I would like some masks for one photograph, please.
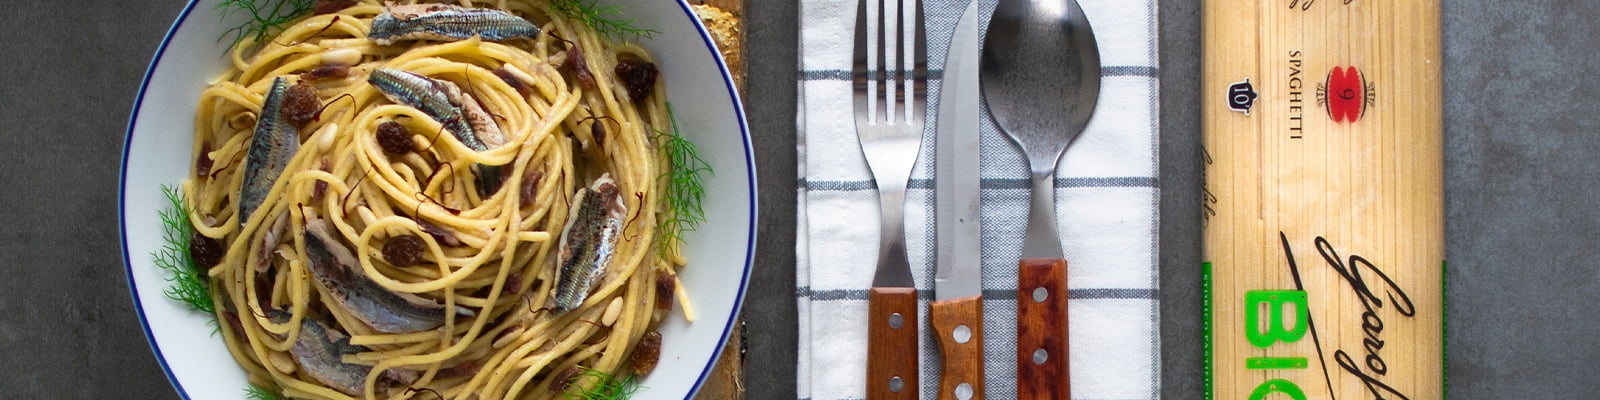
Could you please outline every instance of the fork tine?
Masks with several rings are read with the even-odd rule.
[[[852,83],[852,94],[855,112],[858,119],[869,114],[868,102],[870,101],[866,96],[869,87],[868,74],[868,59],[867,0],[858,0],[857,16],[854,39],[851,79]]]
[[[906,93],[901,84],[909,77],[904,72],[905,37],[904,30],[905,13],[904,0],[882,0],[886,2],[894,1],[894,10],[892,14],[888,13],[887,5],[885,5],[885,14],[882,18],[885,31],[883,35],[885,42],[883,53],[887,57],[882,57],[887,64],[886,71],[891,92],[885,94],[886,101],[891,105],[890,122],[897,125],[904,123],[905,119],[903,113],[905,109],[902,96]]]
[[[912,68],[910,81],[907,85],[907,89],[910,99],[908,106],[910,113],[910,123],[921,126],[925,120],[926,88],[926,41],[924,22],[923,0],[908,0],[915,3],[913,7],[913,36],[909,39],[913,44],[911,58]]]
[[[874,104],[878,106],[877,111],[873,113],[874,121],[881,123],[891,123],[895,118],[891,108],[894,103],[892,96],[893,85],[889,83],[893,81],[894,77],[889,66],[895,65],[889,61],[892,54],[887,51],[891,31],[889,25],[887,0],[875,0],[877,4],[875,9],[877,14],[874,41],[873,45],[875,49],[876,65],[873,70],[876,74],[875,82],[876,94],[872,97]]]

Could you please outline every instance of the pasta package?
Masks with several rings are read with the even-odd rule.
[[[662,337],[654,330],[676,299],[687,300],[675,282],[676,270],[685,264],[671,222],[683,216],[666,203],[670,197],[672,120],[655,61],[646,49],[614,39],[538,0],[451,4],[344,2],[293,22],[274,36],[240,41],[229,53],[234,65],[202,91],[195,116],[194,167],[181,187],[188,219],[197,230],[190,249],[207,275],[223,341],[254,384],[293,398],[323,399],[436,397],[450,399],[557,398],[603,386],[607,377],[648,373],[656,364]]]
[[[1444,395],[1444,211],[1439,2],[1434,0],[1376,1],[1212,1],[1203,5],[1203,260],[1206,381],[1206,399],[1442,399]]]

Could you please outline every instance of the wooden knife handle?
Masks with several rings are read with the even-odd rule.
[[[869,293],[868,349],[866,399],[871,400],[883,400],[900,399],[915,400],[919,398],[918,361],[918,308],[915,288],[903,287],[872,287]]]
[[[1023,400],[1040,399],[1070,399],[1068,344],[1068,315],[1066,261],[1061,259],[1023,259],[1019,263],[1018,324],[1017,328],[1018,398]]]
[[[941,400],[984,399],[984,359],[982,309],[982,295],[930,302],[930,321],[939,345],[943,360],[941,380],[938,396]]]

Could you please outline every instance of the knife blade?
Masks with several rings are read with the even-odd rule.
[[[936,260],[935,301],[930,304],[930,322],[934,329],[943,359],[938,399],[984,399],[980,228],[979,129],[980,96],[978,71],[979,47],[977,2],[970,1],[953,32],[945,65],[937,112],[935,175]]]

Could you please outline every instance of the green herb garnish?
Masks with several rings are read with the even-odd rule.
[[[629,399],[640,387],[632,374],[620,379],[613,375],[597,370],[584,367],[580,367],[583,371],[568,382],[575,384],[567,387],[569,390],[565,392],[565,399],[592,400],[622,400]],[[587,378],[595,382],[594,386],[583,392],[572,392],[578,380]]]
[[[215,310],[209,290],[209,285],[206,277],[195,265],[190,252],[189,242],[196,233],[188,218],[188,210],[178,188],[163,185],[162,190],[169,203],[167,208],[158,212],[163,224],[163,238],[165,243],[161,249],[152,253],[156,266],[169,273],[166,279],[172,284],[163,292],[169,299],[188,304],[192,310],[204,312],[214,316]]]
[[[241,12],[246,12],[249,18],[246,22],[223,33],[219,40],[233,34],[232,45],[236,45],[248,36],[256,42],[260,42],[270,36],[282,31],[283,25],[290,23],[312,12],[315,5],[315,0],[223,0],[214,7],[223,18]]]
[[[645,29],[634,26],[635,19],[624,19],[623,7],[615,5],[602,7],[597,4],[598,0],[549,0],[552,9],[568,17],[584,24],[613,40],[621,40],[623,35],[630,35],[635,38],[651,38],[653,33],[661,33],[653,29]]]
[[[246,399],[253,400],[284,400],[284,398],[278,394],[265,388],[251,383],[246,390]]]
[[[672,132],[663,132],[656,129],[657,138],[670,167],[664,174],[667,180],[666,201],[668,212],[658,224],[658,245],[663,257],[667,256],[669,245],[679,245],[683,243],[682,232],[695,230],[700,224],[706,221],[702,203],[705,193],[703,182],[706,174],[714,174],[713,170],[699,155],[696,145],[680,135],[675,115],[669,102],[667,109]]]

